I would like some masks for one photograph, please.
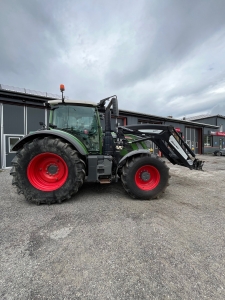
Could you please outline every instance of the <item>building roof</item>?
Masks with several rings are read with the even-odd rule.
[[[21,88],[5,85],[0,84],[0,100],[9,102],[11,98],[15,101],[12,102],[18,102],[18,100],[21,104],[21,100],[27,104],[34,104],[34,102],[39,105],[43,105],[47,102],[51,104],[57,104],[62,101],[62,95],[53,94],[49,93],[41,92],[38,91]],[[65,101],[65,103],[70,103],[85,104],[94,106],[98,105],[94,102],[90,101],[74,100],[70,100],[69,97],[64,97]]]
[[[0,84],[0,101],[10,103],[10,102],[22,104],[26,103],[26,105],[39,105],[43,106],[47,102],[53,102],[58,103],[61,98],[61,95],[51,94],[49,93],[39,92],[32,90],[21,88],[14,87],[6,85]],[[202,127],[207,127],[216,129],[220,127],[218,126],[207,124],[194,122],[190,119],[182,120],[169,117],[164,117],[148,114],[126,110],[119,109],[120,114],[134,116],[148,119],[150,118],[154,120],[170,122],[183,124],[191,126]],[[96,103],[89,101],[85,102],[84,100],[83,104],[84,103],[91,105],[96,105]],[[65,97],[66,102],[73,103],[77,101],[69,100],[69,98]],[[216,115],[224,118],[225,116]],[[80,103],[83,101],[78,101]]]
[[[225,116],[217,114],[218,115],[207,114],[203,115],[198,115],[191,117],[186,118],[185,116],[185,120],[191,121],[209,118],[216,117],[224,118],[225,120]]]
[[[12,86],[1,84],[0,85],[0,90],[8,91],[13,92],[19,93],[22,94],[26,94],[38,96],[46,98],[57,99],[61,99],[62,96],[60,95],[44,92],[22,88]],[[70,99],[67,97],[65,97],[65,99]]]
[[[153,115],[136,112],[125,110],[121,110],[120,108],[119,112],[126,115],[127,114],[135,116],[147,118],[151,118],[157,121],[157,120],[169,122],[178,123],[191,126],[203,127],[207,127],[214,128],[214,129],[219,128],[219,126],[207,124],[208,123],[202,123],[194,122],[190,120],[183,120],[169,117],[165,117]]]
[[[12,104],[22,105],[26,104],[27,105],[37,106],[41,106],[43,107],[46,102],[51,99],[55,99],[60,97],[59,96],[52,94],[43,93],[25,89],[21,89],[8,86],[0,84],[0,102]]]

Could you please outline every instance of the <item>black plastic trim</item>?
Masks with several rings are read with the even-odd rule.
[[[127,158],[132,156],[141,154],[145,153],[143,154],[149,154],[150,156],[150,151],[148,150],[142,149],[138,149],[140,150],[135,150],[130,152],[127,154],[119,161],[118,165],[117,169],[118,168],[124,165],[126,161]]]

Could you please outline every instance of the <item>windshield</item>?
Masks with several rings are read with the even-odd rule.
[[[99,131],[97,118],[96,111],[94,107],[86,106],[64,105],[60,105],[52,109],[53,113],[52,124],[56,126],[56,130],[57,129],[63,130],[75,136],[86,146],[89,151],[99,151]]]

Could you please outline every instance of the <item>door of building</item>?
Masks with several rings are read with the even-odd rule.
[[[24,135],[20,134],[4,134],[4,150],[3,159],[4,157],[3,163],[3,167],[6,168],[11,167],[11,162],[14,157],[16,153],[16,152],[11,150],[12,148]]]
[[[201,153],[201,150],[199,148],[199,133],[198,129],[189,127],[186,127],[186,142],[191,149],[195,154]]]

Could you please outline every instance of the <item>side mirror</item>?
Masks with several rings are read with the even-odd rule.
[[[44,129],[46,128],[46,126],[43,122],[39,122],[39,125],[43,127],[41,128]]]
[[[99,114],[100,120],[104,120],[104,114],[102,113]]]

